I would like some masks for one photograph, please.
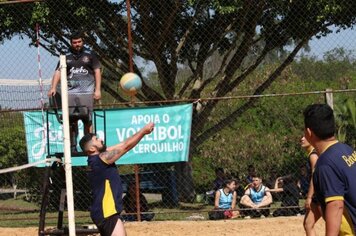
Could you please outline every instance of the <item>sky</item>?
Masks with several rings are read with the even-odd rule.
[[[37,56],[38,55],[37,48],[32,46],[32,47],[29,46],[30,40],[26,38],[22,40],[16,37],[11,40],[6,40],[0,47],[0,64],[1,68],[0,73],[0,79],[29,79],[34,80],[39,79],[39,66]],[[58,58],[49,54],[49,53],[42,48],[40,48],[40,61],[42,73],[42,79],[48,79],[52,77],[54,71],[58,61]]]
[[[29,39],[20,40],[17,36],[14,39],[5,41],[0,47],[0,79],[29,79],[34,80],[39,79],[39,64],[37,58],[37,48],[28,46],[29,42]],[[335,48],[342,47],[348,50],[356,50],[356,29],[349,29],[341,31],[340,33],[334,33],[320,39],[314,37],[309,43],[311,50],[309,54],[316,56],[321,59],[324,53]],[[40,62],[42,74],[42,79],[50,79],[58,62],[58,58],[49,54],[49,53],[42,48],[40,48]]]
[[[21,39],[17,36],[11,40],[7,40],[2,44],[0,44],[0,106],[11,106],[12,95],[13,96],[17,97],[12,93],[17,90],[15,86],[6,89],[1,84],[1,79],[7,79],[14,80],[18,79],[27,80],[39,80],[39,63],[40,63],[42,78],[44,80],[50,80],[53,74],[55,68],[58,62],[58,58],[49,54],[49,53],[42,48],[39,49],[40,60],[38,60],[38,51],[36,47],[29,47],[30,40],[27,38]],[[347,50],[353,50],[356,54],[356,29],[346,29],[348,30],[343,30],[339,33],[333,33],[319,39],[313,37],[309,44],[311,51],[306,53],[321,59],[324,53],[333,49],[336,48],[342,47]],[[23,100],[27,100],[29,104],[33,104],[33,100],[25,98],[26,96],[35,97],[36,104],[39,104],[40,97],[39,95],[40,89],[39,86],[32,89],[36,93],[35,96],[29,95],[24,95]],[[27,105],[16,105],[16,107],[27,107]],[[49,90],[46,86],[43,90]]]
[[[311,48],[311,54],[316,56],[321,59],[322,59],[322,55],[326,52],[331,50],[335,48],[340,48],[342,47],[347,50],[353,50],[355,54],[356,52],[356,28],[352,29],[343,30],[338,33],[333,33],[319,39],[315,37],[313,37],[309,44]]]

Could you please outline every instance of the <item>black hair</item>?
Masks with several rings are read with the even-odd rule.
[[[254,173],[254,175],[253,173],[251,177],[253,178],[257,178],[262,179],[262,176],[260,174],[256,173]]]
[[[253,164],[248,165],[248,168],[246,169],[250,170],[254,170],[255,172],[255,168]]]
[[[315,104],[307,106],[303,113],[304,117],[305,128],[309,128],[319,139],[324,140],[334,136],[335,132],[335,121],[333,111],[327,104]]]
[[[215,173],[220,172],[225,173],[223,168],[221,167],[217,167],[219,168],[215,168]]]
[[[227,185],[232,184],[230,183],[235,182],[236,185],[237,181],[234,179],[227,179],[225,180],[224,181],[223,187],[227,187]]]
[[[70,41],[74,40],[75,39],[83,39],[83,33],[80,31],[76,31],[72,33],[70,37]]]
[[[89,134],[85,134],[81,139],[79,143],[80,146],[83,152],[86,152],[85,147],[87,143],[91,141],[94,136],[96,136],[96,135],[92,133],[87,133]]]

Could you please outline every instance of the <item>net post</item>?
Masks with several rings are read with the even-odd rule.
[[[46,209],[48,204],[49,192],[49,185],[50,179],[49,181],[50,176],[51,168],[50,166],[47,166],[45,170],[43,181],[42,197],[39,220],[39,236],[44,236],[45,234],[45,223]]]
[[[325,98],[326,102],[332,109],[334,108],[333,105],[333,90],[329,88],[327,88],[326,91]]]
[[[71,157],[70,146],[70,140],[69,117],[68,101],[67,78],[67,74],[66,55],[60,55],[60,60],[61,82],[61,91],[63,123],[63,131],[64,135],[63,139],[64,145],[64,162],[66,182],[67,200],[68,220],[69,232],[69,236],[76,235],[75,227],[74,204],[73,190],[72,171]]]

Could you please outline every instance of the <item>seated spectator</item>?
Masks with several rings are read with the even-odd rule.
[[[209,204],[214,204],[214,202],[215,192],[220,189],[223,188],[224,182],[226,179],[226,175],[223,168],[220,167],[215,169],[215,173],[216,177],[213,182],[212,188],[213,189],[207,192],[206,191],[207,199]]]
[[[300,173],[298,182],[298,186],[300,189],[300,194],[302,198],[305,198],[308,192],[310,183],[310,177],[308,169],[306,165],[301,165],[300,168]]]
[[[271,189],[275,188],[275,184],[276,180],[278,177],[277,171],[273,169],[274,170],[270,171],[270,174],[267,180],[265,181],[265,185],[270,189]],[[280,199],[280,193],[278,192],[271,192],[272,196],[274,201],[279,201]],[[281,188],[282,186],[282,181],[281,181],[278,186],[278,188]]]
[[[281,208],[277,209],[273,212],[273,216],[277,217],[278,216],[289,216],[296,215],[300,213],[299,202],[299,189],[296,183],[295,178],[294,179],[292,175],[286,175],[288,176],[279,177],[276,179],[274,189],[271,189],[268,191],[273,192],[281,192],[280,201],[281,199]],[[283,183],[281,188],[280,186],[282,182]]]
[[[268,177],[264,182],[267,187],[271,189],[273,189],[275,186],[276,179],[277,179],[279,175],[278,175],[276,170],[272,170],[268,173],[270,173]]]
[[[236,203],[237,195],[235,191],[236,185],[236,180],[232,179],[228,180],[225,180],[224,184],[222,188],[216,191],[215,195],[214,210],[210,212],[209,213],[209,219],[214,220],[223,219],[236,218],[239,214],[238,210],[234,210],[236,206]]]
[[[233,172],[233,173],[230,174],[232,175],[227,175],[227,178],[230,179],[234,179],[235,181],[236,186],[235,190],[237,195],[237,201],[238,205],[241,198],[244,194],[245,190],[243,185],[242,184],[238,173],[237,172]]]
[[[244,187],[241,185],[240,180],[236,179],[235,178],[236,182],[236,185],[235,189],[237,196],[237,201],[238,203],[243,195],[244,195],[245,191]]]
[[[247,185],[253,182],[253,176],[257,175],[256,174],[256,171],[254,166],[252,164],[248,166],[248,176],[247,174],[246,179]]]
[[[136,187],[135,182],[131,182],[128,186],[128,190],[126,194],[123,199],[123,206],[125,213],[136,213],[136,214],[132,214],[122,215],[123,220],[126,221],[137,221],[137,214],[136,195]],[[154,218],[154,213],[150,212],[149,211],[148,203],[145,197],[142,193],[139,194],[140,204],[140,212],[141,220],[144,221],[150,221]]]
[[[216,191],[222,188],[223,188],[226,178],[226,175],[223,168],[216,168],[215,171],[216,178],[214,179],[213,184],[213,190]]]
[[[266,217],[269,215],[269,209],[265,209],[263,208],[269,207],[273,200],[272,197],[271,193],[269,192],[269,188],[265,186],[262,184],[262,180],[263,179],[256,175],[252,177],[252,182],[251,186],[247,188],[245,192],[240,201],[241,205],[247,208],[249,208],[252,210],[244,210],[243,215],[251,217],[261,217],[262,215]]]

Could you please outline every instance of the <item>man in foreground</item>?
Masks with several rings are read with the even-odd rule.
[[[123,188],[122,190],[121,180],[117,169],[115,163],[120,157],[130,150],[147,134],[150,134],[153,130],[154,126],[153,122],[146,125],[138,132],[121,143],[108,148],[103,144],[103,140],[96,137],[96,135],[91,133],[84,135],[80,142],[80,146],[84,152],[88,155],[88,165],[89,167],[88,176],[91,187],[93,201],[91,207],[91,218],[98,228],[101,235],[104,236],[125,236],[126,232],[119,213],[123,210],[122,198]]]
[[[335,130],[335,121],[332,108],[325,104],[315,104],[307,107],[304,112],[305,133],[305,137],[308,141],[316,150],[319,157],[314,170],[313,179],[315,194],[322,208],[324,218],[326,222],[326,235],[355,235],[356,231],[356,185],[354,182],[356,178],[356,152],[348,145],[338,142],[334,136]]]

